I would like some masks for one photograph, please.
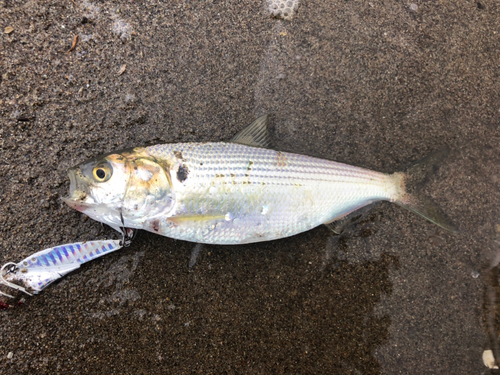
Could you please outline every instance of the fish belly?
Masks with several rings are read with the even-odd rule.
[[[159,159],[170,159],[174,157],[181,163],[183,172],[181,179],[173,173],[172,184],[175,206],[168,214],[146,220],[144,229],[173,238],[208,244],[239,244],[266,241],[291,236],[335,219],[377,200],[393,200],[397,192],[391,176],[357,167],[302,155],[230,143],[181,143],[147,147],[147,152]]]

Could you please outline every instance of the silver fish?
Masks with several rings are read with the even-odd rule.
[[[64,199],[67,204],[94,219],[118,230],[122,227],[140,229],[177,239],[208,244],[241,244],[272,240],[297,234],[323,224],[338,228],[337,223],[357,210],[374,202],[383,200],[393,202],[417,213],[447,230],[455,232],[456,228],[431,201],[410,189],[425,175],[426,167],[438,163],[447,153],[437,153],[404,173],[385,174],[328,160],[268,149],[267,116],[263,116],[252,123],[229,142],[181,143],[143,147],[108,153],[68,170],[71,183],[69,196]]]

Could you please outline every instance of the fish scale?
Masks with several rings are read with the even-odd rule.
[[[318,158],[232,143],[184,143],[150,146],[144,150],[157,160],[170,160],[174,158],[190,172],[184,182],[174,180],[172,188],[175,204],[169,215],[177,218],[197,216],[197,220],[180,220],[172,222],[168,217],[161,218],[158,233],[175,238],[202,243],[229,244],[257,242],[294,235],[330,221],[374,200],[395,200],[397,193],[393,178],[389,175]]]

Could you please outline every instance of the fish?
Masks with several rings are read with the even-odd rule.
[[[305,155],[279,151],[270,148],[269,116],[265,115],[258,118],[228,142],[198,142],[161,144],[115,151],[96,157],[69,169],[70,189],[69,195],[63,199],[66,204],[95,220],[106,224],[120,232],[124,228],[139,229],[176,239],[204,244],[234,245],[274,240],[295,235],[324,224],[337,233],[341,232],[352,216],[361,209],[379,201],[389,201],[416,213],[446,230],[455,233],[459,231],[448,217],[427,197],[419,193],[419,185],[447,155],[447,151],[440,151],[415,164],[406,171],[386,174],[355,166]]]

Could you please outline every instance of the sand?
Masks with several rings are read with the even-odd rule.
[[[158,143],[227,140],[261,114],[273,113],[274,148],[321,157],[390,173],[443,148],[451,148],[451,153],[423,189],[460,227],[459,235],[450,234],[412,213],[386,202],[377,206],[338,239],[325,226],[287,239],[242,246],[204,246],[193,267],[188,267],[194,245],[141,231],[132,246],[87,264],[34,297],[0,311],[0,373],[5,374],[476,374],[486,370],[480,355],[489,344],[483,319],[484,275],[496,263],[499,202],[500,6],[497,1],[302,1],[293,20],[272,19],[261,1],[32,1],[0,0],[0,262],[18,261],[39,250],[60,244],[94,239],[117,238],[117,233],[67,207],[60,199],[70,190],[66,169],[98,154],[122,148]]]

